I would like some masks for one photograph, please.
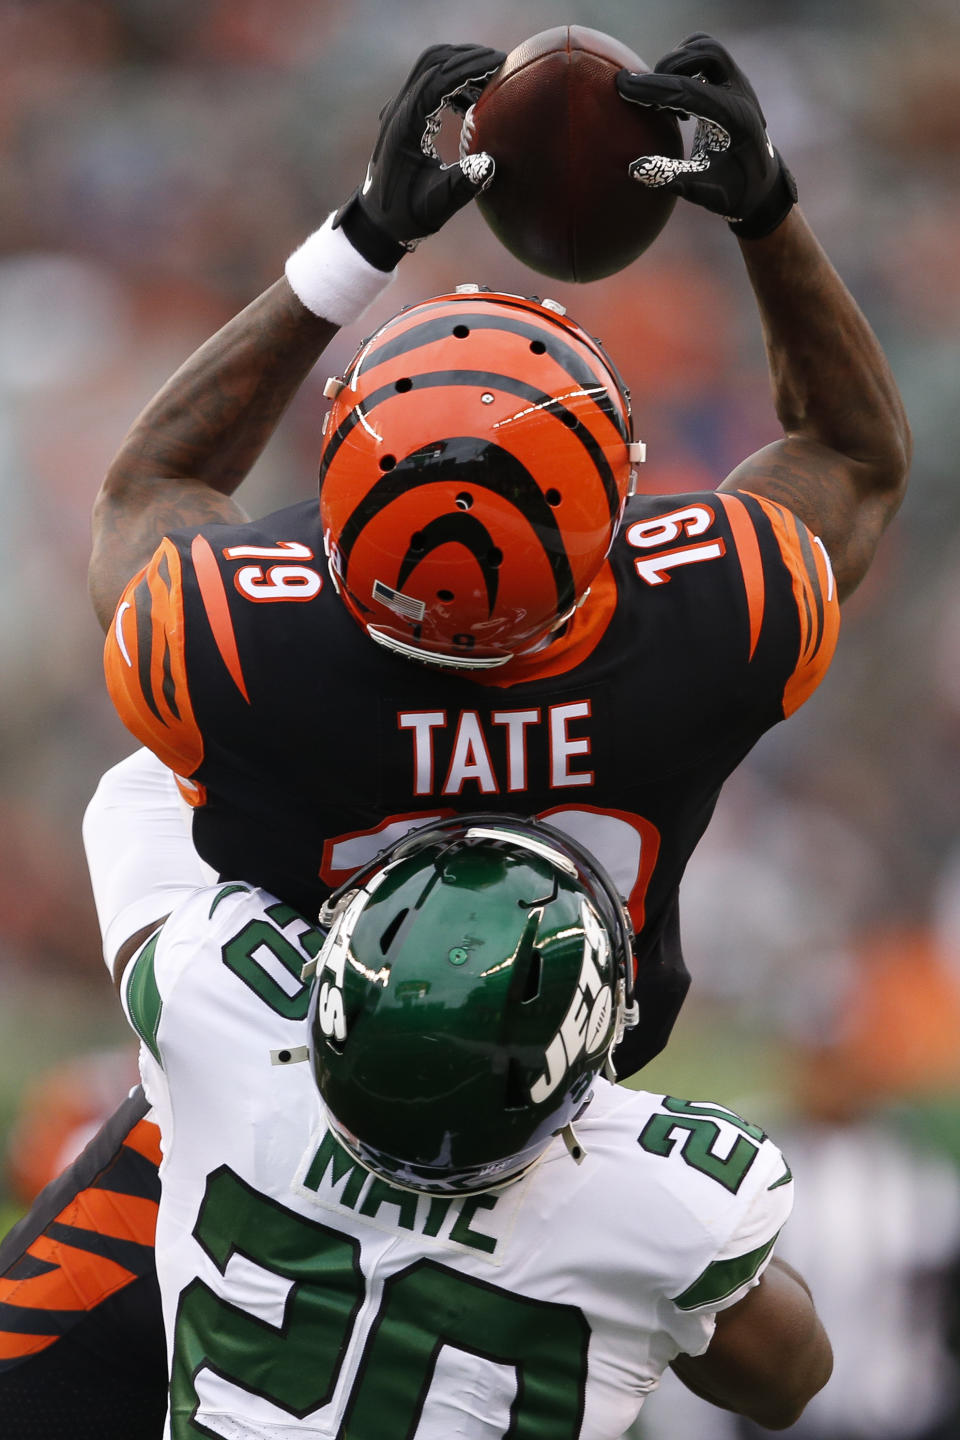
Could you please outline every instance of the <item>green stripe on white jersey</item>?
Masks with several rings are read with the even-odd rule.
[[[157,944],[162,932],[159,928],[147,941],[135,958],[129,963],[124,979],[124,991],[125,1009],[131,1024],[158,1062],[162,1064],[157,1038],[162,1008],[162,1002],[155,975],[155,959]]]

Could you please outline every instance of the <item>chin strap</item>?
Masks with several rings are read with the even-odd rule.
[[[603,1072],[605,1078],[615,1085],[618,1080],[613,1058],[614,1052],[622,1040],[626,1030],[633,1028],[638,1024],[640,1019],[638,1002],[634,999],[628,1006],[625,996],[625,984],[621,978],[619,989],[619,1000],[617,1020],[614,1037],[611,1043],[604,1063]]]
[[[578,1165],[582,1164],[587,1155],[587,1151],[578,1138],[571,1123],[567,1123],[559,1132],[571,1157]]]
[[[295,1045],[287,1047],[270,1050],[271,1065],[286,1065],[305,1062],[309,1059],[309,1050],[307,1045]]]

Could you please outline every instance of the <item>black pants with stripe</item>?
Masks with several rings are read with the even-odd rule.
[[[137,1088],[70,1166],[43,1190],[28,1213],[0,1243],[0,1437],[4,1440],[161,1440],[166,1412],[167,1386],[165,1346],[153,1246],[159,1180],[144,1096]]]

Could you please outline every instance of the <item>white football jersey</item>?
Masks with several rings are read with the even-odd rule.
[[[224,885],[198,891],[180,906],[127,970],[124,1006],[141,1039],[141,1075],[163,1137],[162,1188],[156,1248],[171,1371],[170,1437],[213,1435],[229,1440],[335,1440],[612,1440],[621,1436],[675,1354],[701,1354],[712,1337],[715,1313],[743,1296],[760,1276],[793,1200],[790,1172],[779,1150],[761,1131],[715,1103],[693,1103],[596,1082],[594,1098],[575,1128],[586,1153],[579,1165],[558,1137],[524,1178],[493,1192],[453,1199],[400,1190],[358,1166],[329,1133],[307,1055],[309,983],[299,977],[304,960],[315,957],[323,936],[292,909],[245,885]]]

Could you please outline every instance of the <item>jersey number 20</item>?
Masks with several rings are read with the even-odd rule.
[[[270,1317],[249,1313],[221,1298],[198,1278],[182,1292],[175,1324],[170,1400],[172,1440],[211,1434],[197,1417],[205,1369],[267,1400],[287,1414],[301,1418],[331,1403],[365,1292],[358,1240],[288,1209],[250,1187],[226,1166],[210,1173],[194,1234],[222,1275],[234,1256],[241,1267],[253,1264],[261,1272],[255,1291],[269,1297]],[[517,1370],[517,1387],[509,1428],[510,1440],[576,1440],[582,1422],[589,1328],[579,1308],[517,1295],[422,1258],[387,1279],[346,1400],[336,1440],[404,1440],[415,1433],[440,1351],[447,1344]],[[265,1271],[287,1283],[265,1289]]]

